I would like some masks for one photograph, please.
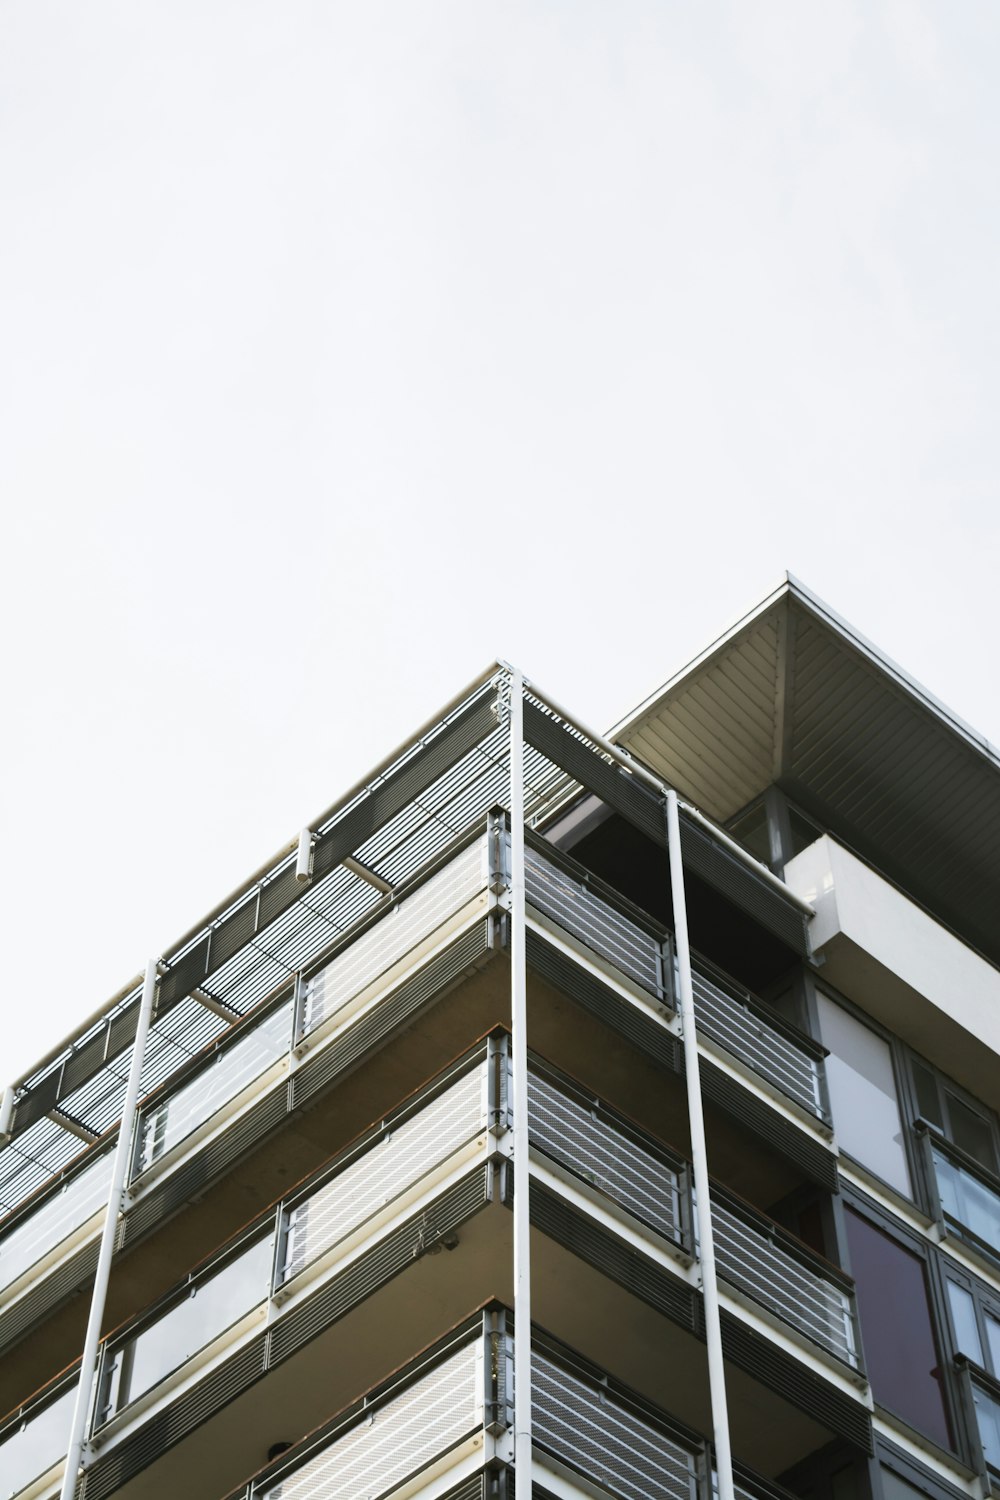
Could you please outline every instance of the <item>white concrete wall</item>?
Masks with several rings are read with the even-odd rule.
[[[786,865],[785,877],[789,887],[816,907],[810,930],[814,950],[825,959],[818,977],[823,977],[983,1098],[995,1104],[1000,1100],[1000,971],[985,961],[858,858],[826,834]]]

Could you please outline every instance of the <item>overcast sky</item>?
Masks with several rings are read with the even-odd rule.
[[[1000,8],[990,3],[549,1],[0,0],[0,490],[4,511],[3,1009],[0,1080],[16,1078],[499,652],[598,727],[606,727],[791,571],[977,728],[1000,742],[996,644],[1000,278]]]

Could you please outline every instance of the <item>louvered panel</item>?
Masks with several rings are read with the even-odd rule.
[[[593,1479],[623,1500],[690,1500],[696,1477],[694,1456],[620,1402],[537,1351],[532,1360],[532,1416],[535,1441],[589,1479]]]
[[[688,1284],[600,1224],[593,1218],[538,1182],[531,1184],[530,1201],[531,1224],[656,1310],[686,1329],[693,1331],[695,1326],[695,1294]]]
[[[260,1492],[260,1500],[352,1500],[383,1495],[428,1465],[434,1458],[483,1425],[483,1345],[478,1340],[452,1356],[384,1405],[375,1406],[370,1414],[300,1468]]]
[[[638,1048],[672,1071],[676,1071],[679,1046],[677,1039],[651,1017],[645,1017],[636,1005],[631,1004],[535,931],[528,929],[526,936],[526,955],[528,964],[533,970]]]
[[[69,1257],[56,1269],[30,1284],[30,1289],[14,1303],[0,1311],[0,1351],[17,1343],[64,1300],[90,1280],[96,1268],[100,1242],[96,1236],[91,1242]]]
[[[707,1058],[702,1057],[699,1068],[704,1097],[722,1109],[763,1142],[795,1163],[806,1176],[830,1192],[837,1192],[837,1158],[821,1141],[804,1129],[798,1127],[761,1098]],[[682,1049],[678,1049],[678,1070],[683,1072],[684,1066]]]
[[[581,1103],[556,1087],[552,1081],[532,1069],[528,1079],[529,1128],[532,1142],[668,1239],[681,1244],[680,1183],[676,1172],[666,1162],[623,1133],[595,1109],[589,1112]]]
[[[418,1113],[395,1128],[289,1213],[285,1263],[281,1279],[287,1281],[316,1257],[345,1237],[487,1127],[488,1073],[485,1063],[465,1074]]]
[[[824,1426],[828,1431],[841,1436],[867,1454],[873,1453],[872,1419],[861,1398],[849,1395],[831,1381],[809,1369],[801,1360],[779,1347],[775,1341],[759,1334],[740,1319],[724,1310],[721,1316],[724,1354],[728,1360]],[[704,1339],[703,1305],[699,1299],[700,1338]]]
[[[480,839],[470,845],[340,953],[333,961],[309,979],[305,991],[304,1031],[310,1031],[344,1005],[400,959],[470,899],[485,888],[487,877],[485,840]]]

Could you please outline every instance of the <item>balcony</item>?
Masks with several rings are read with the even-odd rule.
[[[552,1068],[535,1059],[529,1075],[529,1128],[531,1143],[541,1158],[557,1164],[563,1177],[582,1186],[577,1201],[594,1200],[609,1218],[619,1221],[637,1244],[644,1240],[651,1251],[688,1265],[697,1256],[691,1175],[688,1163]],[[718,1275],[731,1294],[732,1305],[760,1313],[857,1375],[860,1370],[852,1280],[720,1184],[712,1183],[713,1217]],[[558,1180],[548,1173],[545,1182],[558,1192]]]
[[[321,1495],[327,1500],[354,1500],[361,1494],[482,1497],[487,1491],[475,1481],[488,1465],[497,1473],[499,1488],[489,1493],[505,1496],[513,1449],[511,1400],[514,1338],[510,1313],[493,1304],[389,1381],[376,1388],[232,1494],[228,1500],[298,1500]],[[607,1497],[611,1500],[712,1500],[715,1479],[705,1439],[536,1327],[532,1337],[533,1466],[530,1489],[536,1495]],[[737,1492],[743,1500],[779,1500],[784,1492],[738,1465]]]
[[[341,1381],[356,1381],[357,1340],[398,1362],[458,1295],[474,1299],[510,1282],[511,1228],[494,1186],[510,1150],[509,1048],[506,1033],[496,1032],[383,1120],[103,1346],[85,1496],[95,1500],[128,1487],[153,1464],[165,1484],[176,1482],[192,1453],[199,1452],[224,1489],[228,1470],[216,1453],[226,1422],[257,1420],[270,1433],[280,1411],[295,1435],[320,1418],[316,1405],[334,1377],[320,1374],[342,1349],[338,1325],[352,1319],[352,1368],[338,1368]],[[540,1210],[553,1193],[627,1244],[629,1254],[648,1261],[651,1275],[673,1279],[675,1306],[695,1307],[693,1208],[689,1168],[684,1159],[537,1057],[529,1072],[529,1130]],[[715,1188],[717,1256],[725,1307],[768,1339],[779,1328],[814,1371],[833,1361],[858,1373],[850,1282],[733,1195]],[[36,1436],[18,1449],[20,1466],[33,1467],[36,1449],[50,1488],[68,1428],[67,1391],[61,1386],[13,1417],[0,1447],[23,1428]],[[403,1287],[387,1296],[396,1278],[430,1258],[436,1263],[422,1278],[423,1295]],[[302,1385],[316,1378],[315,1396],[303,1400]],[[474,1229],[483,1208],[490,1224]]]
[[[489,951],[484,922],[505,879],[503,841],[492,831],[479,829],[362,920],[358,928],[237,1027],[148,1098],[140,1113],[127,1212],[119,1242],[130,1246],[211,1177],[219,1175],[301,1105],[313,1098],[433,995],[433,979],[476,957],[466,950],[474,933],[480,955]],[[672,962],[669,933],[565,856],[530,834],[525,869],[531,919],[546,941],[561,936],[574,959],[593,964],[615,991],[614,1004],[629,1026],[638,1016],[646,1043],[664,1037],[666,1060],[675,1058],[671,1027]],[[101,1145],[20,1213],[0,1240],[0,1281],[6,1305],[0,1315],[0,1342],[13,1342],[42,1313],[90,1275],[110,1168],[110,1149]],[[703,1034],[741,1073],[804,1120],[823,1123],[824,1105],[821,1051],[711,966],[698,962],[695,969],[696,1006]]]
[[[659,1020],[675,1011],[672,946],[669,932],[570,857],[535,836],[529,834],[525,874],[529,920],[541,934],[553,933],[569,943],[586,960],[596,960],[604,974],[620,987],[623,996],[643,1006]],[[830,1125],[822,1061],[826,1049],[784,1021],[737,982],[695,954],[692,967],[696,1015],[700,1033],[711,1040],[741,1072],[792,1109],[797,1119],[811,1128]]]

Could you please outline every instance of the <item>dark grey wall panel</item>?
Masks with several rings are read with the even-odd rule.
[[[673,1071],[677,1071],[679,1046],[676,1038],[653,1020],[645,1018],[640,1011],[538,934],[529,930],[526,939],[526,956],[529,966],[550,983],[581,1005],[637,1047]]]
[[[655,1309],[691,1332],[696,1329],[695,1294],[690,1286],[635,1250],[623,1240],[540,1184],[535,1181],[530,1189],[530,1218],[533,1225]]]

